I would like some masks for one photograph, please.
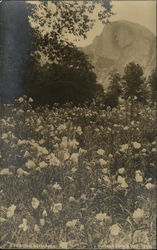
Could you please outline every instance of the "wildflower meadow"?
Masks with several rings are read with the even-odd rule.
[[[33,108],[33,98],[20,97],[14,104],[4,105],[0,120],[1,131],[0,138],[0,197],[1,205],[0,210],[1,244],[2,248],[19,248],[19,246],[34,248],[71,249],[156,249],[156,196],[155,192],[156,168],[156,107],[151,104],[142,105],[134,100],[134,106],[128,101],[112,109],[101,105],[97,105],[94,101],[90,104],[76,107],[71,104],[66,104],[61,107],[56,104],[49,108],[48,106]]]

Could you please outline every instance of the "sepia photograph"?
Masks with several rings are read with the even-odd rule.
[[[156,249],[156,210],[157,136],[157,76],[156,53],[156,0],[0,0],[0,249],[52,249],[143,250]]]

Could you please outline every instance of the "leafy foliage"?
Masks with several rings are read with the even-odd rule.
[[[109,0],[100,0],[96,1],[90,1],[92,2],[85,1],[81,2],[77,1],[43,1],[37,4],[30,5],[30,14],[29,18],[31,26],[32,26],[35,39],[34,40],[35,47],[39,57],[40,57],[41,53],[47,56],[50,61],[54,61],[55,60],[60,61],[60,46],[63,47],[67,45],[72,46],[74,45],[68,40],[68,36],[71,35],[78,39],[81,37],[87,38],[86,37],[87,32],[92,28],[94,24],[94,20],[92,14],[96,8],[99,3],[102,7],[102,11],[97,12],[100,19],[105,23],[109,21],[109,17],[113,14],[112,11],[112,7]]]
[[[109,84],[107,92],[105,96],[104,97],[104,101],[106,105],[106,106],[115,107],[119,104],[119,98],[122,93],[121,86],[121,77],[119,73],[111,73],[109,77]]]
[[[149,77],[148,82],[150,86],[151,90],[151,98],[152,102],[156,102],[157,100],[157,66],[152,72],[150,76]]]
[[[26,74],[25,85],[25,93],[30,96],[34,97],[34,102],[39,105],[46,104],[52,104],[55,102],[61,103],[72,102],[76,104],[82,103],[86,101],[91,101],[94,96],[99,92],[103,92],[103,87],[96,83],[96,76],[93,71],[93,67],[88,61],[87,57],[80,51],[76,48],[71,48],[67,46],[67,48],[64,48],[64,52],[62,55],[62,63],[58,64],[53,64],[42,66],[42,67],[38,64],[34,63],[34,61],[29,65],[28,70]]]

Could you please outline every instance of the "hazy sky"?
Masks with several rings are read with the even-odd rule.
[[[112,1],[113,8],[113,12],[116,14],[109,20],[113,21],[120,20],[126,20],[141,24],[141,25],[145,26],[155,34],[156,34],[156,1],[147,0],[140,0],[142,1],[134,0],[127,1],[115,0],[117,1]],[[86,40],[81,39],[80,42],[76,42],[78,46],[85,46],[91,43],[95,36],[100,34],[102,32],[103,26],[101,22],[97,21],[93,30],[88,33],[88,36]]]

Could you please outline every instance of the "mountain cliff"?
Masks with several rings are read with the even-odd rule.
[[[143,68],[146,77],[156,65],[156,38],[154,34],[145,27],[141,25],[123,20],[119,20],[105,25],[103,30],[101,34],[95,38],[91,44],[83,49],[84,53],[88,55],[91,62],[95,68],[95,71],[97,75],[98,81],[100,83],[106,88],[108,84],[107,80],[108,76],[111,71],[116,71],[122,74],[125,66],[129,62],[133,61],[140,64]]]

